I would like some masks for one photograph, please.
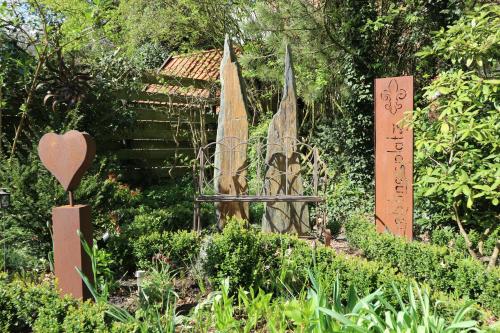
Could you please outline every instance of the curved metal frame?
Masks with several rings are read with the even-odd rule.
[[[278,143],[268,143],[266,137],[253,137],[246,141],[242,141],[236,137],[228,137],[200,148],[197,158],[197,162],[194,168],[194,175],[198,174],[196,185],[195,210],[193,225],[193,229],[200,231],[201,227],[199,207],[201,202],[302,202],[321,203],[325,201],[327,185],[327,166],[321,159],[317,148],[293,138],[288,137],[284,138]],[[218,178],[225,176],[236,178],[243,177],[247,186],[242,195],[230,195],[222,193],[216,193],[215,188]],[[300,169],[300,174],[304,189],[304,193],[300,195],[290,193],[289,184],[295,180],[290,179],[289,164],[291,159],[296,159]],[[274,195],[268,195],[264,193],[266,187],[265,182],[274,181],[265,175],[270,168],[274,168],[275,174],[272,178],[281,177],[281,182],[285,182],[284,194]],[[227,153],[229,157],[229,169],[235,171],[228,175],[222,173],[215,165],[217,154]],[[247,153],[250,149],[254,149],[255,156],[247,156],[247,162],[236,169],[232,167],[232,156],[243,150]],[[279,158],[284,158],[285,166],[285,171],[280,171],[272,162]],[[268,156],[267,149],[271,145],[278,147],[278,153]],[[250,173],[256,177],[251,178],[248,171],[254,167],[256,172]],[[325,212],[322,219],[325,221]],[[273,156],[277,154],[281,156]]]

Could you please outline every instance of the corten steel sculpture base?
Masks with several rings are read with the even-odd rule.
[[[69,294],[77,298],[87,299],[91,296],[76,268],[78,268],[91,282],[93,277],[89,255],[84,250],[77,232],[79,230],[88,244],[91,245],[92,241],[91,208],[86,205],[74,205],[72,191],[77,188],[85,172],[90,166],[96,151],[95,142],[88,134],[72,130],[63,135],[52,133],[44,134],[39,143],[38,150],[40,158],[45,167],[54,175],[68,193],[70,206],[54,207],[52,213],[53,227],[54,260],[55,272],[61,296]]]
[[[92,239],[91,208],[87,205],[79,205],[71,206],[54,207],[52,212],[54,252],[54,265],[56,277],[58,277],[58,286],[60,289],[60,295],[69,294],[76,298],[89,299],[91,296],[90,292],[84,283],[76,268],[80,269],[83,274],[92,282],[93,278],[91,263],[89,256],[85,252],[81,244],[80,238],[77,233],[79,229],[89,246],[92,246]]]
[[[375,159],[376,163],[375,170],[375,186],[376,192],[375,213],[377,232],[386,232],[412,239],[413,211],[413,133],[408,124],[413,108],[413,76],[408,76],[377,79],[375,83]]]

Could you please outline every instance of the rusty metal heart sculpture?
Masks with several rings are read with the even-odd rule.
[[[96,146],[94,140],[89,134],[80,132],[72,129],[63,135],[59,135],[54,133],[47,133],[41,139],[38,146],[38,150],[39,156],[43,164],[55,177],[60,183],[66,191],[71,191],[77,188],[85,172],[90,166],[95,156],[96,150]]]

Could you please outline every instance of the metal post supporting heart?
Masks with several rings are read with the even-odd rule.
[[[38,148],[40,158],[45,167],[54,175],[68,193],[69,205],[53,208],[52,215],[53,226],[54,264],[55,272],[61,297],[68,294],[76,298],[87,299],[91,296],[90,292],[82,279],[78,270],[93,283],[93,277],[90,257],[84,250],[78,231],[83,235],[83,239],[91,248],[92,240],[91,208],[87,205],[74,205],[73,192],[78,186],[85,172],[90,166],[96,151],[95,142],[88,134],[72,130],[62,135],[51,133],[46,134],[41,138]]]

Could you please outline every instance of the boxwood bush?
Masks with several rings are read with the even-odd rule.
[[[152,258],[161,254],[176,266],[191,266],[199,255],[205,275],[211,281],[215,288],[219,288],[225,279],[229,276],[231,292],[235,291],[240,287],[259,287],[276,295],[285,295],[291,292],[298,293],[307,286],[308,276],[308,269],[314,268],[317,278],[324,280],[329,293],[335,278],[338,274],[343,290],[347,292],[350,285],[355,285],[360,295],[382,289],[393,303],[397,304],[393,285],[404,295],[408,284],[415,280],[432,286],[434,291],[434,299],[445,300],[442,311],[453,313],[452,309],[463,303],[462,298],[469,299],[479,302],[496,315],[498,311],[497,297],[498,287],[492,275],[487,274],[480,264],[460,257],[452,263],[447,262],[449,253],[444,248],[433,246],[428,249],[420,243],[406,243],[410,248],[400,249],[401,253],[395,252],[391,242],[373,245],[372,253],[379,251],[387,256],[370,256],[370,262],[362,258],[336,253],[333,249],[322,246],[315,247],[291,235],[266,234],[247,229],[241,221],[233,220],[228,222],[223,232],[203,238],[192,232],[156,232],[140,237],[134,245],[134,254],[141,268],[146,268],[151,265]],[[362,230],[370,230],[366,224]]]
[[[293,236],[272,234],[267,234],[245,229],[242,223],[231,221],[226,226],[223,232],[208,239],[203,258],[205,273],[218,289],[227,276],[230,280],[230,287],[233,292],[239,287],[259,287],[274,294],[286,296],[292,293],[296,294],[308,286],[308,270],[313,269],[316,276],[323,281],[327,294],[331,294],[335,277],[340,276],[341,290],[346,291],[342,298],[346,300],[348,287],[353,284],[360,295],[382,289],[392,304],[397,305],[397,298],[394,292],[393,285],[403,296],[408,285],[415,281],[412,275],[404,273],[389,264],[382,261],[368,261],[362,258],[336,253],[333,249],[322,246],[314,246]],[[455,310],[465,302],[455,293],[450,293],[434,288],[436,292],[432,295],[433,299],[442,301],[440,311],[444,314],[452,317]],[[481,298],[477,298],[486,306],[490,305],[496,300],[489,298],[487,303]]]
[[[174,266],[189,266],[195,259],[199,253],[201,242],[201,238],[197,233],[190,231],[183,231],[175,232],[165,231],[163,232],[154,232],[142,236],[132,244],[134,257],[139,268],[146,268],[150,266],[153,259],[156,257],[167,261]]]
[[[393,236],[389,234],[380,234],[376,232],[374,225],[361,217],[356,217],[346,222],[346,232],[349,243],[356,248],[361,249],[367,259],[380,261],[386,263],[404,275],[414,277],[417,281],[431,285],[434,289],[466,299],[477,300],[485,307],[491,310],[496,316],[500,315],[500,269],[496,268],[490,271],[479,261],[465,257],[462,253],[446,247],[418,242],[409,242],[402,238]]]

